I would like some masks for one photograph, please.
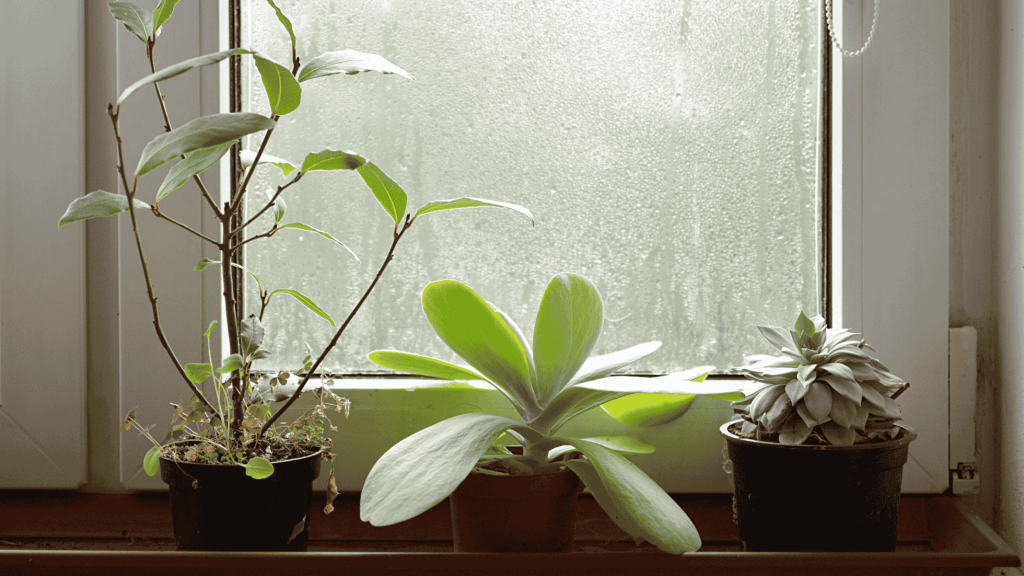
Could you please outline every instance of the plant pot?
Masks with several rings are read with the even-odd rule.
[[[178,550],[235,551],[305,551],[307,547],[313,480],[319,477],[322,455],[318,452],[310,456],[273,463],[274,473],[268,478],[257,480],[246,475],[242,466],[192,463],[160,458],[161,479],[169,485],[175,542]]]
[[[579,493],[582,488],[581,480],[570,470],[564,469],[558,473],[532,476],[511,476],[471,473],[450,496],[450,502],[455,552],[568,552],[573,548]]]
[[[734,510],[741,542],[747,551],[894,551],[903,466],[907,460],[909,444],[918,435],[913,430],[903,427],[900,435],[891,441],[850,446],[788,445],[742,438],[729,429],[739,424],[731,422],[721,426],[720,431],[727,441],[735,487]]]

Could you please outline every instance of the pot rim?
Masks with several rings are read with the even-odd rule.
[[[721,424],[719,431],[726,441],[733,444],[764,447],[782,450],[829,451],[849,451],[866,450],[895,449],[905,446],[919,436],[915,430],[902,422],[897,422],[893,424],[903,430],[902,435],[892,440],[846,446],[824,445],[810,445],[806,444],[794,445],[786,445],[776,442],[744,438],[739,436],[730,430],[733,425],[742,422],[737,419]]]
[[[245,466],[237,463],[222,463],[192,462],[185,460],[172,459],[161,455],[158,459],[162,462],[167,462],[171,464],[183,464],[191,466],[197,466],[227,468],[232,467]],[[323,456],[325,449],[322,447],[314,453],[296,458],[290,458],[282,460],[277,460],[269,463],[273,466],[300,461],[305,459]]]

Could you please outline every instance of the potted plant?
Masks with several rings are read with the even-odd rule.
[[[312,482],[319,474],[321,459],[333,460],[327,429],[334,429],[325,409],[348,410],[347,402],[333,395],[326,385],[313,377],[390,263],[399,241],[419,217],[436,211],[479,206],[508,207],[533,218],[525,207],[470,197],[429,202],[412,214],[406,212],[407,194],[376,165],[353,152],[330,150],[309,153],[299,165],[265,154],[279,118],[299,108],[304,83],[335,75],[376,71],[411,78],[408,73],[380,56],[349,50],[323,53],[302,65],[291,23],[272,0],[267,0],[292,41],[288,66],[242,48],[197,57],[157,70],[154,55],[160,32],[172,14],[177,0],[161,0],[152,12],[128,2],[111,2],[108,6],[115,19],[144,44],[152,73],[129,85],[108,109],[118,153],[118,171],[125,194],[97,190],[73,201],[57,225],[128,212],[157,335],[173,367],[192,396],[187,406],[174,405],[173,426],[162,445],[129,413],[122,426],[124,432],[133,426],[148,436],[155,446],[144,457],[144,468],[150,476],[159,472],[170,487],[176,543],[179,549],[247,550],[305,550]],[[393,242],[372,282],[338,327],[331,315],[302,293],[289,287],[264,287],[253,272],[239,266],[235,259],[249,242],[265,241],[284,229],[305,230],[342,244],[328,233],[285,218],[285,192],[311,171],[356,171],[393,221]],[[202,258],[194,269],[220,268],[229,349],[220,362],[214,363],[208,342],[216,322],[206,330],[207,360],[181,362],[161,328],[157,298],[137,221],[144,213],[172,224],[216,248],[220,261]],[[254,113],[218,114],[196,118],[174,129],[159,84],[194,69],[241,55],[253,57],[270,102],[270,117]],[[264,346],[263,315],[270,303],[286,295],[338,329],[317,355],[307,346],[308,356],[294,374],[261,374],[255,363],[272,355]],[[120,127],[122,107],[137,90],[153,85],[166,131],[147,143],[134,169],[126,162]],[[206,235],[162,210],[159,201],[193,179],[220,228],[219,235]],[[201,174],[230,152],[238,155],[238,187],[219,201],[205,188]],[[260,165],[278,167],[287,180],[266,198],[247,193],[250,179]],[[240,293],[245,274],[231,272],[238,267],[254,279],[259,297],[259,313],[245,317],[235,296]],[[318,390],[319,401],[312,409],[285,425],[278,420],[304,390]],[[139,187],[146,175],[165,164],[177,161],[162,182],[144,195]],[[240,137],[263,133],[257,151],[239,151]],[[332,468],[328,512],[334,485]]]
[[[735,485],[735,508],[741,541],[747,550],[854,551],[894,551],[903,466],[907,459],[909,444],[917,434],[900,421],[901,414],[895,399],[909,386],[876,358],[873,350],[859,335],[845,329],[827,328],[821,315],[810,320],[801,312],[792,331],[768,326],[758,328],[768,341],[782,352],[782,356],[752,355],[741,369],[746,377],[765,385],[733,405],[742,419],[722,425],[721,432],[727,441]]]
[[[654,447],[632,436],[576,438],[557,434],[564,424],[587,410],[632,393],[708,394],[733,399],[741,397],[732,386],[702,382],[711,366],[652,378],[611,374],[658,349],[660,342],[649,342],[609,354],[590,357],[603,326],[603,302],[595,286],[581,275],[557,274],[547,286],[538,309],[531,346],[513,320],[461,282],[446,280],[428,284],[421,295],[424,313],[440,338],[470,366],[462,366],[415,354],[395,351],[374,351],[369,358],[381,366],[415,374],[456,381],[482,381],[503,393],[522,420],[481,413],[460,414],[421,430],[393,446],[375,463],[365,482],[360,499],[360,518],[378,527],[394,524],[418,516],[450,495],[456,551],[565,551],[572,547],[575,503],[580,479],[611,518],[639,543],[646,539],[670,554],[697,550],[702,543],[690,519],[659,486],[619,453],[650,453]],[[513,452],[498,441],[506,434],[522,448]]]

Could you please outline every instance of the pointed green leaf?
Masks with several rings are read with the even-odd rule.
[[[156,196],[156,201],[159,202],[171,192],[179,188],[195,175],[200,174],[218,162],[235,142],[233,141],[227,143],[197,150],[190,153],[181,161],[172,167],[166,176]]]
[[[612,436],[605,436],[589,437],[584,440],[621,453],[642,454],[650,454],[656,452],[656,447],[634,436],[628,435],[614,435]]]
[[[324,311],[314,302],[306,296],[295,290],[289,289],[278,289],[270,293],[270,296],[280,293],[287,294],[293,297],[316,314],[329,322],[331,326],[336,326],[333,318]]]
[[[108,7],[113,16],[144,43],[148,44],[148,40],[152,37],[154,32],[153,19],[153,13],[146,9],[141,8],[130,2],[109,2]]]
[[[259,164],[271,164],[279,168],[284,176],[287,176],[297,168],[292,163],[286,160],[265,153],[260,156]],[[256,152],[249,150],[242,150],[240,153],[240,159],[243,166],[247,168],[252,165],[256,158]]]
[[[770,326],[759,326],[758,329],[763,336],[774,346],[780,350],[791,346],[788,336],[785,332],[780,329]]]
[[[252,354],[262,345],[265,334],[265,329],[257,317],[251,315],[240,323],[239,341],[240,340],[241,353],[247,356]]]
[[[208,339],[213,330],[216,326],[217,325],[217,321],[211,321],[206,332],[204,333],[204,337]]]
[[[243,369],[245,364],[243,358],[238,354],[232,354],[224,359],[221,367],[217,369],[217,372],[223,374]]]
[[[144,455],[143,467],[146,473],[150,476],[155,476],[159,471],[159,460],[162,447],[160,446],[154,446]]]
[[[538,311],[533,336],[534,360],[537,374],[539,401],[544,404],[560,392],[583,365],[599,338],[603,322],[603,302],[595,286],[587,279],[581,276],[562,273],[552,278],[544,292]]]
[[[279,224],[286,212],[286,205],[285,201],[283,197],[279,197],[274,201],[273,208],[275,224]],[[273,193],[268,190],[268,195],[273,196]]]
[[[543,433],[548,434],[554,433],[566,423],[580,414],[610,401],[626,396],[625,393],[610,391],[600,391],[590,390],[580,387],[568,387],[543,407],[542,411],[531,423],[531,427]]]
[[[833,394],[832,401],[832,406],[829,415],[835,423],[845,428],[851,428],[856,420],[857,412],[857,405],[847,398],[837,394]]]
[[[215,377],[215,373],[212,364],[208,363],[190,363],[183,366],[186,375],[193,384],[201,384],[209,378]]]
[[[194,271],[203,271],[208,267],[212,265],[219,264],[219,261],[213,261],[207,257],[203,257],[198,261],[194,267]]]
[[[602,409],[612,417],[632,427],[645,428],[666,424],[679,418],[687,412],[697,396],[693,395],[658,394],[632,394],[603,404]]]
[[[481,456],[505,430],[520,423],[507,418],[486,414],[474,413],[452,417],[409,436],[388,450],[373,466],[363,486],[360,499],[360,519],[376,526],[387,526],[415,517],[445,499],[466,478]]]
[[[312,59],[301,69],[298,77],[300,82],[341,73],[350,75],[365,72],[374,71],[386,74],[398,74],[412,80],[412,76],[404,70],[378,55],[348,49],[338,51],[328,52]]]
[[[607,376],[631,363],[643,358],[657,350],[663,344],[658,341],[652,341],[611,353],[598,356],[590,356],[569,383],[572,385]]]
[[[249,270],[242,266],[236,263],[232,262],[231,265],[236,268],[242,270],[250,275],[256,283],[259,293],[262,294],[263,292],[262,286],[257,276]],[[220,262],[212,262],[218,264]]]
[[[170,18],[173,13],[174,8],[178,1],[179,0],[161,0],[157,7],[153,12],[153,26],[154,32],[158,31],[165,22]]]
[[[610,376],[597,380],[574,384],[572,388],[580,388],[625,393],[648,393],[693,394],[719,397],[728,400],[741,400],[743,397],[742,390],[748,385],[741,381],[724,380],[718,381],[706,381],[702,378],[712,367],[703,366],[688,370],[651,378],[635,376]]]
[[[701,547],[701,539],[693,523],[678,505],[660,486],[624,457],[604,447],[588,441],[575,439],[563,439],[586,455],[588,461],[571,461],[566,464],[580,476],[603,508],[617,525],[628,533],[638,542],[649,541],[663,551],[672,554],[696,551]]]
[[[807,408],[810,414],[817,422],[821,422],[828,418],[832,408],[833,396],[831,388],[825,384],[819,381],[815,381],[810,386],[803,400],[804,404]]]
[[[246,470],[246,474],[251,477],[258,480],[267,478],[273,475],[274,471],[273,465],[265,457],[257,457],[249,460],[244,466]]]
[[[67,210],[58,223],[58,229],[66,224],[97,217],[107,217],[128,211],[128,201],[126,196],[98,190],[73,200]],[[151,208],[148,204],[137,199],[133,203],[137,210]]]
[[[288,33],[290,38],[293,51],[296,44],[296,38],[294,33],[292,24],[289,20],[278,7],[273,0],[267,0],[268,4],[275,10],[277,17]]]
[[[316,170],[355,170],[366,164],[366,160],[357,154],[350,152],[328,150],[324,150],[320,152],[308,154],[303,162],[301,170],[303,173]]]
[[[810,336],[815,333],[815,329],[813,321],[802,312],[801,311],[796,322],[794,328],[798,335],[806,335]]]
[[[501,207],[511,209],[526,215],[535,226],[535,221],[531,212],[526,208],[519,205],[497,201],[466,197],[456,199],[427,202],[428,203],[415,212],[414,218],[427,213],[454,209],[476,207]]]
[[[179,75],[192,69],[217,63],[233,55],[249,54],[253,52],[243,48],[236,48],[215,53],[204,55],[189,59],[167,67],[146,76],[136,81],[123,91],[115,104],[120,106],[132,93],[141,87],[154,82],[159,82]]]
[[[344,244],[329,234],[325,232],[302,223],[298,222],[294,222],[281,226],[282,229],[294,229],[317,233],[322,236],[337,243],[348,251],[358,262],[359,260],[355,253]]]
[[[286,67],[256,54],[254,61],[259,72],[270,103],[271,116],[283,116],[297,109],[301,101],[301,87]]]
[[[861,385],[854,381],[836,376],[825,375],[820,377],[819,380],[826,382],[832,389],[840,395],[852,401],[855,405],[860,406],[863,395]]]
[[[200,117],[155,138],[147,144],[142,153],[136,172],[136,176],[141,176],[179,156],[202,148],[206,148],[233,141],[255,132],[272,129],[276,124],[273,120],[254,113],[227,113]]]
[[[540,410],[532,391],[529,363],[524,348],[501,314],[497,313],[477,294],[467,286],[457,281],[446,280],[429,284],[424,290],[422,296],[423,308],[428,320],[438,335],[452,350],[513,399],[517,409],[526,421],[530,421]]]
[[[373,162],[367,162],[356,169],[380,203],[397,224],[404,217],[407,203],[407,194],[378,167]]]
[[[391,369],[414,374],[447,380],[484,380],[483,376],[467,368],[448,363],[443,361],[419,355],[403,352],[382,350],[369,353],[369,359],[380,366]]]

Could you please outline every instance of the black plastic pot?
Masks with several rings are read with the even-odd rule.
[[[169,485],[175,542],[178,550],[233,551],[305,551],[307,547],[313,482],[320,474],[321,452],[309,456],[273,463],[274,473],[270,477],[259,480],[249,477],[242,466],[200,464],[160,458],[161,479]]]
[[[580,480],[570,469],[551,474],[530,476],[505,476],[471,473],[451,495],[450,502],[455,552],[568,552],[573,548],[579,493],[583,487]]]
[[[747,551],[894,551],[903,467],[908,457],[909,443],[917,437],[916,432],[907,428],[895,440],[844,447],[807,445],[790,446],[738,437],[730,428],[737,423],[726,423],[719,430],[727,441],[735,485],[734,510],[741,541]]]

